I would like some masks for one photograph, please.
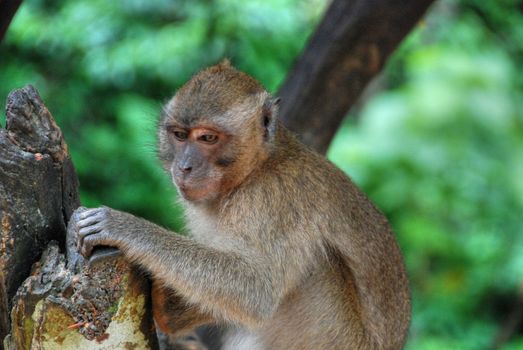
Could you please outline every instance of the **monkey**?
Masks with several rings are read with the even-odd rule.
[[[285,127],[278,117],[279,99],[274,97],[254,78],[238,70],[226,60],[196,74],[176,92],[163,109],[158,128],[158,152],[160,161],[178,191],[185,213],[189,236],[179,235],[131,214],[106,207],[77,209],[77,247],[82,256],[89,257],[97,246],[117,247],[129,261],[143,267],[153,278],[153,314],[158,327],[166,333],[182,335],[197,327],[217,325],[222,329],[219,345],[222,349],[285,350],[342,349],[402,349],[406,341],[410,320],[410,292],[402,255],[388,220],[347,175],[323,156],[306,147]]]

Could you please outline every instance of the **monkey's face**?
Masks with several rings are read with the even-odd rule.
[[[224,187],[224,178],[225,172],[223,168],[231,164],[223,157],[230,137],[216,128],[199,126],[200,127],[187,128],[174,124],[165,126],[166,138],[173,155],[169,164],[165,164],[171,176],[174,183],[183,197],[188,200],[193,201],[200,201],[211,200],[218,196]]]
[[[246,178],[266,157],[270,143],[275,133],[275,116],[277,102],[252,78],[236,70],[227,61],[199,73],[182,87],[164,108],[159,131],[159,154],[165,168],[170,174],[181,195],[186,199],[192,201],[209,201],[226,194],[243,182]]]
[[[212,121],[210,117],[204,121],[185,124],[182,117],[176,117],[176,111],[171,111],[164,119],[160,126],[159,133],[159,154],[165,168],[171,176],[173,182],[184,199],[195,202],[206,202],[214,200],[227,194],[241,184],[253,170],[261,164],[266,158],[266,143],[264,139],[264,129],[261,114],[253,114],[249,122],[243,123],[241,130],[232,128],[230,124],[222,121]]]

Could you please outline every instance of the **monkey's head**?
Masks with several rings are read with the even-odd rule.
[[[248,175],[265,161],[273,148],[276,130],[276,118],[278,99],[274,99],[255,79],[235,69],[226,61],[201,71],[185,84],[165,106],[159,128],[159,154],[164,167],[170,174],[181,195],[186,199],[192,201],[211,201],[228,193],[242,183]]]

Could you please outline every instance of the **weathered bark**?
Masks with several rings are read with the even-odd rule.
[[[70,156],[60,130],[34,88],[28,87],[12,92],[8,98],[6,129],[0,129],[0,328],[2,338],[9,330],[8,312],[13,304],[11,335],[4,340],[6,349],[112,349],[130,347],[148,349],[157,347],[154,325],[147,304],[149,297],[148,284],[144,278],[138,278],[136,272],[123,260],[110,260],[87,266],[81,257],[71,247],[71,242],[66,243],[66,226],[72,213],[79,205],[78,182]],[[64,255],[59,253],[59,249],[64,250],[68,246],[68,264]],[[41,260],[33,265],[31,276],[24,281],[31,271],[31,266],[40,256],[45,248]],[[12,305],[11,300],[21,284]]]
[[[0,43],[3,38],[17,10],[21,4],[23,0],[0,0]]]
[[[295,64],[278,94],[282,98],[280,114],[285,125],[299,135],[303,142],[320,152],[325,153],[331,140],[344,117],[371,79],[378,74],[389,56],[426,11],[433,0],[359,0],[355,1],[333,0],[324,17],[309,42],[304,52]]]
[[[9,329],[9,312],[11,305],[10,301],[23,280],[28,276],[32,265],[39,257],[48,242],[53,239],[65,245],[66,223],[73,210],[79,205],[77,177],[60,130],[43,104],[34,88],[28,87],[12,93],[8,98],[6,129],[0,128],[0,312],[0,336],[2,340]]]

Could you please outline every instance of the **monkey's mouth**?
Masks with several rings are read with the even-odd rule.
[[[206,200],[213,196],[213,188],[212,184],[208,183],[203,183],[199,182],[197,185],[189,183],[185,181],[178,181],[180,182],[175,181],[176,186],[180,195],[186,200],[191,201],[197,201]]]

